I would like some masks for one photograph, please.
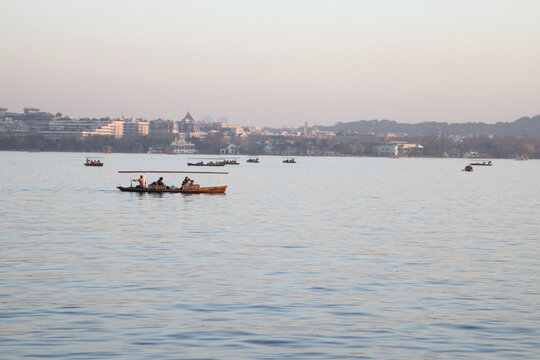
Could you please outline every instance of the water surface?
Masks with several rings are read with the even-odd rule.
[[[246,157],[239,157],[240,165],[216,169],[230,171],[221,181],[229,187],[226,195],[139,194],[121,193],[115,186],[126,185],[140,174],[119,174],[117,170],[217,170],[213,168],[187,168],[188,156],[176,155],[44,153],[0,152],[0,319],[0,353],[2,358],[62,358],[303,359],[536,358],[540,352],[540,244],[540,161],[494,160],[493,167],[475,167],[473,174],[459,171],[467,164],[464,159],[297,158],[297,164],[283,164],[280,157],[262,157],[259,164],[245,163]],[[104,156],[104,168],[82,166],[86,155]],[[216,175],[192,175],[202,185],[218,185],[222,179]],[[179,185],[184,175],[164,175],[165,183]],[[146,175],[150,182],[158,176]]]

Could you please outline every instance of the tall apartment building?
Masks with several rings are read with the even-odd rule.
[[[70,118],[62,118],[52,122],[51,122],[48,130],[40,132],[42,135],[53,138],[71,137],[82,138],[95,135],[103,135],[114,136],[118,138],[122,137],[124,133],[124,122],[110,118],[95,119],[91,118],[76,119]]]
[[[149,127],[150,123],[147,121],[135,120],[132,120],[128,121],[124,121],[123,130],[123,135],[127,136],[132,135],[148,135],[149,133]]]
[[[178,126],[178,122],[169,120],[157,119],[158,120],[154,120],[150,121],[149,130],[150,133],[173,134],[177,134],[179,131]]]

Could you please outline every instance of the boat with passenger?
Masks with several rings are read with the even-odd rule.
[[[462,171],[471,172],[473,171],[473,166],[471,164],[467,164],[469,165],[466,165],[464,169],[462,169]]]
[[[192,185],[186,185],[179,187],[160,185],[149,186],[144,188],[136,186],[131,186],[127,187],[119,186],[117,187],[120,191],[125,192],[148,193],[172,193],[195,194],[212,194],[225,193],[227,187],[226,185],[220,186],[202,187],[198,184],[194,184]]]
[[[200,161],[196,163],[192,163],[188,162],[187,165],[190,166],[225,166],[225,163],[217,161],[211,161],[207,163],[205,163],[202,161]]]
[[[484,161],[482,162],[475,162],[470,164],[470,165],[481,166],[492,166],[492,161]]]
[[[293,158],[289,159],[287,159],[283,160],[283,163],[296,163],[295,159]]]
[[[131,180],[130,186],[117,186],[118,189],[123,192],[148,193],[172,193],[195,194],[224,194],[227,188],[227,185],[211,186],[202,187],[198,184],[195,184],[193,180],[190,179],[186,176],[181,186],[178,187],[173,185],[165,185],[163,181],[163,177],[160,177],[159,180],[147,186],[143,175],[141,175],[139,179]],[[119,173],[178,173],[201,174],[229,174],[226,172],[208,172],[186,171],[119,171]],[[133,182],[137,182],[140,184],[134,187]]]
[[[94,166],[101,167],[103,166],[103,162],[100,159],[102,158],[95,158],[87,157],[85,162],[84,165],[87,166]]]
[[[250,158],[246,160],[246,162],[251,163],[259,163],[259,159],[258,157],[256,158]]]

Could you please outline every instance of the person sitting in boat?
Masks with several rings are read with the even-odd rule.
[[[182,187],[181,185],[182,189],[185,185],[193,185],[194,181],[195,180],[190,179],[189,177],[185,177],[184,181],[182,183]]]
[[[155,181],[154,181],[147,186],[151,187],[154,187],[158,185],[159,185],[159,183],[162,178],[159,179]]]
[[[164,185],[163,181],[163,177],[160,177],[159,179],[151,183],[149,186],[154,187],[160,185]]]
[[[132,181],[136,181],[140,184],[135,187],[139,188],[145,188],[146,186],[146,180],[145,180],[143,175],[140,175],[140,178],[132,180]]]
[[[189,184],[189,177],[188,179],[187,175],[183,181],[181,186],[183,187],[185,185]]]

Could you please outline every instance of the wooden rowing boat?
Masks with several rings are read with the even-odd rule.
[[[84,163],[85,166],[93,166],[102,167],[103,165],[104,164],[100,162],[98,163]]]
[[[224,194],[228,186],[201,187],[197,184],[192,185],[186,185],[181,188],[170,187],[164,186],[149,186],[145,188],[131,186],[129,187],[118,186],[117,188],[121,191],[126,192],[149,193],[172,193],[195,194],[200,194],[204,193],[209,194]]]
[[[103,162],[99,159],[101,158],[90,157],[87,157],[85,162],[84,165],[87,166],[94,166],[101,167],[103,166]]]

